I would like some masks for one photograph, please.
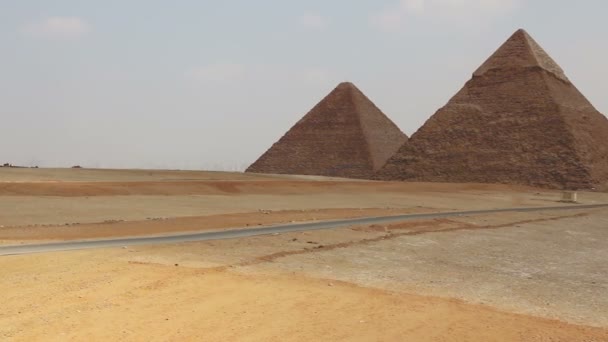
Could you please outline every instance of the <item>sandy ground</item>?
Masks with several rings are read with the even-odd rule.
[[[261,270],[289,272],[294,269],[314,277],[335,279],[388,290],[461,299],[471,303],[489,305],[503,310],[581,324],[608,327],[608,253],[608,210],[560,214],[507,214],[434,222],[428,227],[411,227],[411,223],[396,227],[397,231],[383,238],[361,243],[355,243],[347,248],[331,248],[336,244],[325,245],[322,252],[288,255],[275,262],[256,266],[255,273]],[[319,267],[320,263],[330,267]]]
[[[579,212],[567,216],[484,218],[487,224],[471,227],[478,218],[464,218],[457,221],[434,220],[383,227],[364,227],[200,243],[8,257],[0,259],[3,276],[0,281],[4,309],[0,313],[0,336],[7,340],[120,340],[295,341],[318,340],[380,341],[608,341],[605,306],[608,283],[604,261],[608,255],[604,246],[591,238],[606,239],[606,230],[581,228],[572,231],[573,239],[581,239],[583,249],[572,241],[564,243],[552,230],[571,231],[570,223],[593,216],[608,217],[606,212]],[[539,259],[537,250],[516,244],[522,238],[555,245]],[[501,239],[501,263],[490,262],[497,244],[486,242]],[[571,261],[561,270],[545,266],[563,258]],[[455,248],[445,256],[446,247],[429,241],[446,239]],[[529,272],[540,265],[543,271]],[[535,225],[545,225],[543,229],[534,229]],[[472,259],[479,260],[472,268]]]
[[[153,181],[192,180],[222,180],[231,179],[236,180],[240,179],[253,180],[276,178],[262,175],[224,172],[196,171],[149,170],[132,170],[88,169],[52,169],[0,168],[0,182],[130,182]],[[284,176],[287,178],[294,176]]]
[[[560,197],[559,193],[528,188],[501,185],[461,184],[392,183],[327,179],[311,177],[246,175],[225,173],[182,171],[156,171],[9,169],[0,168],[0,228],[13,227],[94,223],[121,221],[142,221],[157,218],[197,217],[210,215],[254,213],[264,210],[281,211],[331,209],[393,209],[411,211],[423,208],[437,211],[498,208],[526,206],[554,206]],[[580,196],[585,204],[608,202],[608,194],[586,193]]]
[[[228,272],[202,271],[180,267],[150,265],[104,264],[107,274],[90,274],[86,269],[77,268],[61,275],[67,277],[75,273],[89,273],[89,282],[68,286],[58,277],[40,277],[62,292],[48,291],[45,287],[29,288],[26,293],[38,297],[36,290],[47,292],[36,306],[27,306],[18,299],[9,298],[7,303],[13,310],[3,313],[0,319],[4,323],[0,331],[5,339],[34,340],[141,340],[172,341],[187,340],[225,341],[346,340],[373,341],[410,339],[423,341],[487,341],[504,340],[549,341],[542,336],[551,335],[553,341],[580,341],[603,338],[608,335],[598,329],[580,327],[522,316],[501,313],[488,308],[468,305],[459,302],[409,295],[392,293],[340,283],[328,287],[328,281],[305,278],[273,276],[259,277],[246,276]],[[9,326],[6,315],[16,315],[23,324]],[[90,255],[80,255],[88,259]]]
[[[4,257],[0,259],[0,291],[3,295],[0,316],[0,339],[10,341],[120,340],[129,341],[298,341],[321,340],[368,341],[608,341],[608,209],[559,212],[514,213],[407,222],[384,226],[360,226],[322,231],[292,233],[233,240]],[[557,205],[558,193],[527,188],[481,185],[406,184],[197,172],[66,170],[0,170],[0,239],[7,243],[91,237],[130,235],[265,225],[273,223],[414,212],[499,207]],[[608,202],[605,193],[581,194],[584,203]]]

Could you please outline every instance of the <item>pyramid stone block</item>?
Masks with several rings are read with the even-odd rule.
[[[287,133],[245,171],[256,173],[314,175],[353,178],[371,178],[387,161],[407,139],[404,133],[373,104],[360,90],[351,83],[342,83],[336,88],[290,129]]]
[[[518,30],[473,74],[472,79],[442,108],[437,111],[386,164],[376,175],[377,179],[446,182],[507,183],[566,189],[588,189],[605,186],[608,181],[608,119],[596,110],[569,80],[555,61],[523,30]]]

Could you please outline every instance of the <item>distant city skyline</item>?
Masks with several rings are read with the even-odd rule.
[[[0,163],[45,167],[156,168],[177,169],[242,170],[265,151],[341,81],[352,81],[410,137],[414,132],[470,79],[471,75],[516,29],[525,28],[564,70],[568,77],[601,113],[607,114],[608,46],[608,27],[603,18],[608,9],[606,1],[456,0],[309,1],[304,3],[289,3],[271,0],[218,2],[186,0],[170,4],[159,0],[107,1],[101,2],[26,0],[0,3],[0,40],[2,56],[0,86]]]

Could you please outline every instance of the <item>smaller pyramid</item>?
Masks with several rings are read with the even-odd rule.
[[[245,171],[255,173],[311,175],[352,178],[371,178],[399,148],[407,139],[406,135],[363,94],[354,84],[346,82],[339,85],[286,133],[286,134]]]

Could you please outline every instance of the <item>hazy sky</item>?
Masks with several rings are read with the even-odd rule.
[[[216,1],[194,0],[112,0],[96,1],[74,0],[0,0],[0,161],[26,165],[67,166],[220,169],[243,168],[251,163],[338,83],[345,80],[355,82],[406,134],[411,135],[469,79],[473,71],[518,28],[524,27],[565,70],[568,76],[602,113],[608,113],[608,21],[608,0],[379,0],[373,1],[337,0],[286,1],[282,0],[236,0]]]

